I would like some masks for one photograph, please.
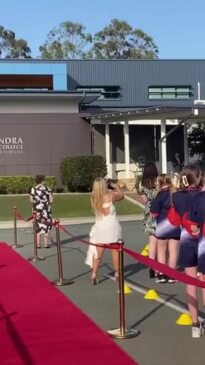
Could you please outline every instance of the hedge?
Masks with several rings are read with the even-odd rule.
[[[75,192],[87,192],[91,191],[93,182],[96,177],[104,177],[107,173],[106,161],[102,156],[94,155],[87,156],[82,156],[70,157],[64,158],[60,165],[61,180],[63,185],[70,191]]]
[[[30,176],[0,176],[0,194],[18,194],[29,193],[31,189],[35,184],[35,178]],[[56,187],[56,181],[55,177],[51,176],[47,176],[45,179],[47,185],[54,191],[55,191]]]

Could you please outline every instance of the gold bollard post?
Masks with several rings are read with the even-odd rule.
[[[60,221],[59,220],[55,220],[56,234],[57,252],[58,264],[58,268],[59,278],[58,280],[54,280],[53,283],[54,285],[59,286],[70,285],[74,283],[74,281],[68,280],[63,278],[63,271],[62,258],[61,249],[60,238],[59,225]]]
[[[38,256],[37,247],[37,234],[36,230],[37,232],[36,225],[36,212],[33,212],[33,224],[34,240],[34,246],[33,244],[34,252],[34,256],[29,258],[28,257],[28,261],[37,262],[37,261],[41,261],[45,260],[45,258],[40,256]]]
[[[120,323],[120,327],[115,329],[108,330],[108,334],[113,338],[120,339],[125,339],[132,338],[137,336],[141,333],[138,329],[130,328],[126,328],[125,323],[125,306],[124,285],[124,256],[123,247],[124,243],[121,239],[117,242],[120,244],[120,248],[118,252],[119,262],[119,282],[118,280],[119,287],[119,291],[118,289],[119,295],[119,309]]]
[[[15,248],[19,248],[23,247],[23,245],[19,245],[17,242],[17,224],[16,209],[17,209],[14,205],[13,209],[14,225],[14,243],[12,247]]]

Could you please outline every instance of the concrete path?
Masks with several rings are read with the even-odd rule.
[[[83,224],[93,224],[95,220],[94,217],[80,217],[76,218],[62,218],[60,219],[60,223],[63,225],[76,225]],[[143,218],[143,214],[138,214],[134,215],[126,215],[118,216],[120,222],[137,221],[141,221]],[[12,221],[1,221],[0,224],[0,229],[12,229],[14,226],[14,222]],[[17,223],[17,227],[20,228],[27,228],[32,227],[32,222],[25,222],[18,220]]]

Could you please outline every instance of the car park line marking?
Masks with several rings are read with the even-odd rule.
[[[188,312],[187,308],[179,306],[175,304],[168,302],[168,301],[161,298],[158,298],[154,300],[164,305],[181,313],[183,313]],[[140,287],[136,285],[131,283],[128,281],[124,281],[124,284],[128,286],[130,288],[136,292],[137,292],[144,295],[148,292],[146,291]],[[115,278],[110,275],[107,274],[103,275],[113,281],[115,281]],[[199,316],[199,320],[201,321],[204,319],[200,317]]]

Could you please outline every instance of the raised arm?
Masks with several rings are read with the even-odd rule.
[[[29,198],[30,202],[33,203],[34,201],[34,189],[32,186]]]
[[[49,195],[49,203],[52,204],[53,202],[53,196],[51,192]]]
[[[48,199],[50,204],[54,203],[53,202],[53,196],[52,192],[50,188],[48,188]]]
[[[122,190],[118,184],[113,184],[112,182],[111,186],[113,190],[110,191],[110,192],[112,199],[113,204],[114,202],[122,200],[124,198],[124,194]]]

